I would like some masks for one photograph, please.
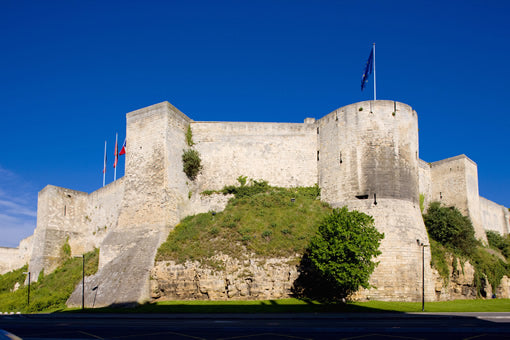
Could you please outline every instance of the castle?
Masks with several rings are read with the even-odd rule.
[[[510,214],[507,208],[478,196],[477,164],[463,155],[431,163],[420,160],[419,153],[417,113],[408,105],[396,101],[379,100],[359,102],[340,108],[319,119],[307,118],[301,123],[196,122],[165,101],[127,114],[127,151],[124,177],[90,194],[49,185],[39,192],[37,226],[33,236],[22,241],[18,249],[1,248],[0,267],[4,272],[27,263],[34,279],[40,272],[49,273],[57,266],[62,246],[68,239],[73,255],[82,254],[96,247],[100,249],[99,273],[88,279],[87,287],[100,287],[96,293],[97,305],[142,301],[149,299],[149,272],[153,266],[156,250],[176,224],[185,216],[208,211],[221,211],[228,201],[223,195],[201,196],[202,191],[219,189],[236,183],[239,176],[269,181],[269,185],[287,187],[320,185],[321,199],[335,207],[345,206],[362,211],[374,217],[376,227],[386,235],[381,245],[380,263],[371,277],[371,283],[378,288],[363,293],[372,299],[385,300],[419,301],[421,297],[422,244],[428,244],[428,237],[420,212],[420,195],[425,205],[434,200],[455,206],[472,220],[477,238],[486,241],[485,230],[495,230],[502,234],[510,233]],[[186,134],[190,126],[195,148],[200,154],[204,168],[193,182],[183,173],[182,152],[187,149]],[[430,248],[424,248],[425,264],[426,298],[434,301],[433,274],[430,265]]]

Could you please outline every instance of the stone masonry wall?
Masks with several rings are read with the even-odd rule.
[[[32,254],[29,265],[29,269],[35,281],[40,273],[43,269],[46,274],[51,272],[61,263],[61,250],[68,237],[70,240],[81,239],[84,212],[87,206],[86,201],[87,193],[72,190],[49,185],[39,192],[38,203],[37,226],[34,233]]]
[[[198,191],[222,189],[226,185],[238,184],[236,179],[240,176],[246,176],[251,179],[268,181],[272,185],[285,187],[302,186],[311,186],[317,183],[317,166],[316,155],[317,149],[316,130],[314,124],[223,122],[193,122],[191,125],[195,147],[200,153],[203,163],[203,169],[197,180]]]
[[[79,255],[99,247],[107,233],[108,229],[116,225],[119,213],[119,205],[124,191],[123,179],[120,179],[90,194],[52,186],[48,186],[40,192],[38,203],[37,227],[35,232],[29,269],[35,281],[43,268],[46,275],[54,270],[60,262],[60,251],[67,238],[71,248],[72,256]]]
[[[422,160],[419,160],[419,191],[420,195],[423,195],[424,199],[423,205],[425,213],[428,206],[432,200],[432,186],[431,173],[430,164]]]
[[[377,206],[371,201],[363,200],[351,201],[348,205],[349,209],[354,209],[373,216],[376,228],[385,234],[380,247],[382,253],[377,259],[379,263],[369,281],[375,288],[358,292],[356,299],[391,301],[420,301],[422,294],[422,256],[424,254],[426,288],[425,295],[428,301],[434,301],[434,287],[431,283],[434,279],[430,265],[431,256],[429,247],[425,247],[423,254],[417,240],[424,244],[429,245],[428,237],[419,208],[416,204],[408,201],[391,199],[377,199]]]
[[[154,257],[159,246],[166,238],[169,232],[183,216],[181,212],[189,204],[187,179],[182,170],[182,153],[186,146],[185,132],[191,120],[167,102],[165,102],[129,113],[127,117],[125,188],[121,203],[118,224],[109,231],[101,245],[100,252],[100,267],[97,273],[86,281],[85,290],[90,292],[95,286],[94,300],[85,302],[97,306],[143,302],[149,299],[149,273],[154,263]],[[69,306],[79,305],[81,301],[81,283],[75,290],[67,302]]]
[[[431,164],[432,192],[431,196],[433,201],[438,201],[447,206],[455,206],[465,215],[470,217],[475,231],[475,236],[482,241],[487,242],[483,225],[482,224],[480,214],[480,206],[478,188],[477,167],[475,163],[464,155],[457,156],[436,162]]]
[[[486,231],[489,230],[495,231],[502,235],[506,235],[510,233],[510,214],[509,210],[505,207],[482,197],[480,197],[480,210],[482,223]]]
[[[289,258],[265,259],[252,258],[246,261],[240,261],[224,255],[215,258],[225,264],[225,270],[219,271],[202,267],[199,262],[187,262],[179,265],[172,261],[165,261],[157,262],[151,273],[151,298],[159,300],[188,300],[192,299],[207,300],[240,300],[275,299],[290,297],[293,284],[298,275],[297,266],[289,263]]]
[[[156,250],[172,228],[184,217],[199,212],[223,209],[229,198],[219,195],[204,198],[199,195],[202,190],[220,189],[225,185],[236,184],[238,176],[266,180],[272,185],[288,187],[320,184],[323,200],[335,206],[348,206],[374,216],[376,227],[386,235],[381,247],[380,264],[370,279],[375,288],[360,292],[359,298],[366,299],[418,301],[421,297],[421,277],[422,249],[415,240],[428,244],[427,236],[419,210],[419,193],[425,194],[426,202],[439,199],[446,204],[454,205],[472,218],[478,238],[484,238],[483,223],[488,223],[488,227],[508,232],[508,212],[479,197],[476,164],[463,155],[429,165],[419,159],[417,113],[409,106],[395,101],[365,101],[340,108],[317,121],[306,119],[304,124],[223,122],[194,122],[167,101],[129,113],[126,126],[127,146],[125,177],[91,194],[50,186],[39,192],[37,227],[34,234],[29,269],[35,279],[43,268],[47,274],[59,263],[60,249],[68,237],[73,254],[79,254],[100,246],[100,268],[97,274],[86,279],[86,292],[97,286],[93,300],[86,300],[87,305],[103,306],[120,303],[140,302],[148,299],[150,290],[149,272],[153,266]],[[196,149],[201,154],[203,169],[195,181],[189,180],[183,172],[182,154],[188,147],[185,134],[190,125]],[[215,296],[229,298],[254,294],[264,284],[227,279],[232,287]],[[433,282],[430,266],[430,249],[425,247],[425,282]],[[210,275],[190,265],[177,270],[188,275]],[[70,306],[81,304],[81,286],[78,286],[68,302]],[[274,283],[280,288],[264,288],[263,291],[278,291],[287,284]],[[195,281],[191,284],[195,293],[204,294]],[[433,299],[434,290],[427,288],[426,299]],[[13,257],[14,252],[6,251],[7,256]],[[262,267],[261,272],[275,269]],[[229,259],[234,267],[235,259]]]
[[[373,199],[374,194],[380,198],[391,198],[407,200],[418,203],[418,129],[416,112],[408,105],[392,101],[379,100],[362,102],[343,107],[329,114],[318,121],[320,153],[319,158],[319,171],[320,185],[324,190],[324,200],[340,205],[355,198],[365,196]]]
[[[16,269],[20,268],[29,262],[31,254],[32,248],[32,242],[33,236],[29,236],[21,241],[18,247],[16,248],[0,247],[0,275]]]

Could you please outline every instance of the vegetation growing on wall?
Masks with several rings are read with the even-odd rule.
[[[192,125],[188,125],[186,133],[186,139],[187,145],[191,147],[192,146],[195,144],[193,141],[191,126]]]
[[[182,156],[183,166],[183,170],[189,179],[195,180],[198,174],[202,168],[200,156],[197,150],[189,149],[184,151]]]
[[[271,187],[264,181],[252,181],[249,185],[226,187],[225,192],[235,194],[223,212],[210,212],[187,217],[170,233],[167,240],[158,250],[156,260],[174,260],[178,262],[189,260],[201,261],[205,265],[214,264],[209,260],[216,254],[223,253],[239,259],[248,258],[254,255],[260,258],[266,258],[283,256],[290,257],[303,254],[311,238],[316,232],[318,222],[332,210],[328,205],[316,199],[319,193],[318,187],[294,188],[287,189]]]
[[[429,206],[427,213],[423,215],[425,224],[430,237],[432,258],[432,264],[446,280],[449,276],[449,270],[446,259],[450,256],[453,258],[453,262],[456,263],[456,258],[460,258],[463,261],[469,261],[475,269],[475,275],[473,283],[477,290],[479,296],[485,297],[486,293],[484,289],[484,282],[485,278],[494,290],[500,283],[502,276],[506,275],[510,276],[510,266],[508,263],[509,257],[503,253],[503,249],[507,249],[504,241],[495,234],[488,231],[487,237],[491,246],[499,251],[506,257],[506,261],[504,261],[496,255],[492,253],[478,241],[474,238],[474,229],[469,218],[464,216],[455,207],[444,207],[438,202],[432,202]]]
[[[189,124],[186,133],[186,143],[190,148],[186,150],[183,150],[182,160],[183,162],[183,170],[184,172],[190,180],[195,180],[202,167],[200,155],[198,151],[191,147],[195,144],[193,141],[191,127]]]
[[[40,275],[37,282],[32,282],[30,288],[30,305],[27,307],[27,301],[28,285],[25,284],[26,275],[22,273],[27,271],[27,266],[0,276],[0,312],[49,312],[65,308],[65,303],[75,288],[82,278],[82,258],[68,258],[65,262],[52,273],[48,275]],[[98,268],[99,250],[97,250],[85,254],[85,272],[86,276],[95,274]],[[13,290],[17,282],[20,288],[13,292]]]
[[[429,206],[427,213],[423,215],[425,224],[430,237],[456,253],[467,256],[473,253],[479,243],[476,239],[474,229],[469,218],[465,216],[455,207],[444,207],[438,202],[432,202]]]
[[[420,192],[419,199],[420,209],[422,214],[423,214],[425,206],[424,205],[425,198],[424,194],[421,194]]]
[[[510,233],[505,236],[501,236],[498,232],[492,231],[487,231],[486,234],[489,245],[492,248],[501,251],[502,255],[509,260],[510,256]]]

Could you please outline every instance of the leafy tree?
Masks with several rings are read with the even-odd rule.
[[[307,255],[313,271],[320,275],[321,282],[314,290],[323,292],[330,299],[342,299],[357,291],[361,287],[366,288],[370,287],[368,280],[377,265],[377,263],[371,260],[381,254],[379,250],[380,243],[385,234],[378,232],[374,225],[374,221],[372,217],[357,211],[348,211],[347,206],[340,209],[334,209],[332,213],[324,218],[319,225],[317,234],[311,241]]]
[[[454,251],[464,255],[469,255],[473,253],[479,243],[476,239],[473,226],[469,218],[465,216],[455,207],[444,207],[438,202],[432,202],[429,206],[427,213],[423,215],[425,224],[430,237]]]

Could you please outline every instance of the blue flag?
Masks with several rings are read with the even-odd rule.
[[[372,49],[368,58],[364,72],[362,76],[361,88],[362,92],[365,86],[368,81],[368,77],[369,77],[373,70],[373,49]]]

